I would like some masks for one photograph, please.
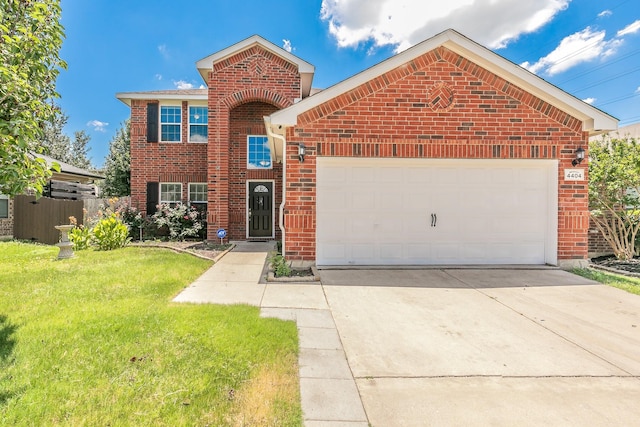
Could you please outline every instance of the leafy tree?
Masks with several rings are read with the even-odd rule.
[[[589,164],[589,200],[591,216],[600,232],[611,247],[616,257],[620,259],[631,259],[635,254],[635,247],[636,237],[640,228],[640,145],[635,138],[625,138],[619,139],[606,136],[590,143]]]
[[[61,68],[66,68],[66,63],[58,56],[64,35],[64,30],[60,22],[61,9],[59,0],[0,0],[0,192],[10,195],[20,194],[30,189],[40,195],[51,172],[45,161],[31,156],[29,152],[38,151],[37,142],[41,139],[43,124],[52,117],[54,109],[51,100],[58,97],[55,87],[55,81]]]
[[[92,164],[88,154],[90,148],[88,144],[91,138],[84,130],[74,132],[74,138],[71,142],[69,156],[69,163],[77,167],[85,169],[95,169]]]
[[[117,197],[130,195],[130,121],[126,120],[118,130],[110,143],[109,153],[105,160],[104,172],[105,178],[103,191],[106,196],[117,196]]]
[[[95,169],[92,165],[88,153],[91,147],[87,147],[91,137],[84,131],[75,131],[73,141],[68,135],[64,134],[64,127],[68,121],[68,116],[56,107],[53,117],[48,121],[44,123],[43,135],[41,142],[43,153],[57,160],[85,169]]]
[[[42,137],[40,141],[42,149],[42,153],[61,161],[66,162],[71,142],[69,137],[64,132],[64,126],[67,124],[68,118],[59,108],[55,107],[54,112],[50,120],[44,122]]]

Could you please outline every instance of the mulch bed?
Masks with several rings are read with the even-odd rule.
[[[145,241],[143,242],[135,242],[132,244],[136,246],[159,247],[174,250],[180,252],[186,252],[191,253],[203,258],[214,260],[219,255],[231,247],[231,244],[226,244],[222,245],[214,243],[205,242],[183,241]]]
[[[640,275],[640,258],[635,258],[628,260],[619,260],[613,256],[604,256],[591,259],[591,263],[596,267],[600,266],[608,269],[612,269],[617,270],[621,272],[631,273],[634,275]]]

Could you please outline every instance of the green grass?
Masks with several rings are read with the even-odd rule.
[[[165,250],[146,248],[129,248],[106,252],[89,250],[77,252],[74,259],[56,261],[57,247],[0,241],[0,425],[202,426],[247,425],[301,425],[301,416],[297,372],[297,331],[294,323],[260,318],[256,307],[178,304],[170,302],[173,297],[212,264],[208,261]]]
[[[593,269],[575,269],[574,273],[586,278],[594,280],[607,285],[621,289],[633,294],[640,295],[640,278],[631,277],[602,271]]]

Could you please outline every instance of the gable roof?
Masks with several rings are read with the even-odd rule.
[[[131,100],[135,99],[150,100],[158,100],[162,101],[167,100],[178,100],[201,101],[206,101],[208,98],[208,89],[205,88],[201,89],[189,89],[167,90],[144,91],[136,92],[122,92],[116,93],[116,98],[131,107]]]
[[[53,178],[56,179],[66,181],[80,181],[85,182],[97,179],[106,179],[103,175],[84,169],[77,167],[42,154],[37,154],[34,156],[44,159],[49,167],[51,167],[55,161],[60,167],[60,172],[53,172]]]
[[[314,66],[285,50],[257,35],[254,35],[246,39],[197,61],[196,66],[205,83],[208,81],[207,75],[213,68],[213,64],[223,60],[252,47],[257,45],[270,52],[297,66],[301,79],[301,90],[303,99],[309,95],[315,68]]]
[[[452,29],[448,29],[370,68],[289,107],[274,113],[269,117],[272,129],[276,133],[284,134],[282,127],[297,125],[297,119],[299,115],[363,84],[441,46],[445,47],[517,86],[583,122],[583,130],[595,134],[617,129],[617,119],[571,95],[520,66],[495,53]]]

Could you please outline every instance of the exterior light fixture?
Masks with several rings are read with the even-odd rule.
[[[576,166],[581,163],[584,159],[585,155],[585,150],[581,147],[580,147],[575,150],[575,159],[572,160],[572,166]]]
[[[298,157],[300,162],[304,162],[304,158],[306,154],[306,148],[304,144],[303,143],[299,143],[298,146]]]

